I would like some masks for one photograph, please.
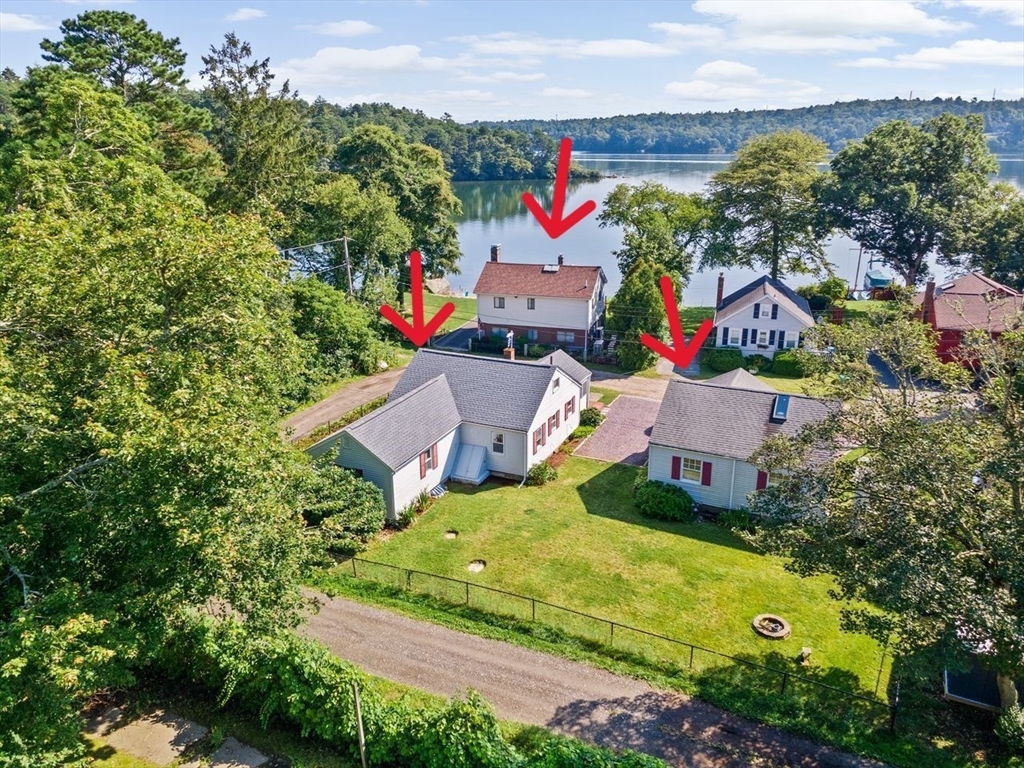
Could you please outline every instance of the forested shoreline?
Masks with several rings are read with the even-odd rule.
[[[544,120],[479,121],[470,125],[530,132],[541,131],[551,136],[571,136],[576,150],[593,152],[636,153],[640,152],[693,154],[733,153],[754,136],[781,131],[798,130],[820,139],[834,153],[851,141],[860,139],[880,125],[893,120],[904,120],[916,125],[945,113],[963,116],[975,114],[983,116],[988,147],[994,152],[1017,153],[1024,151],[1024,99],[982,101],[957,98],[923,100],[917,99],[859,100],[791,109],[689,113],[649,113],[598,118]]]

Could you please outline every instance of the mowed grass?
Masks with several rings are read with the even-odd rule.
[[[441,332],[450,331],[460,327],[466,323],[475,320],[477,316],[477,298],[452,297],[435,295],[424,291],[424,311],[426,319],[433,317],[442,306],[449,302],[453,303],[455,307],[452,315],[448,317],[441,327]],[[405,296],[405,308],[407,313],[411,311],[411,294],[407,292]]]
[[[870,638],[840,633],[838,605],[826,595],[831,582],[826,578],[802,579],[785,571],[781,560],[756,553],[728,530],[706,523],[682,524],[658,522],[639,517],[632,502],[633,468],[571,457],[560,467],[558,480],[541,488],[489,483],[474,489],[451,484],[449,493],[436,502],[412,527],[370,547],[364,558],[465,580],[521,594],[729,654],[752,659],[795,659],[802,647],[811,646],[813,671],[838,687],[874,692],[882,651]],[[779,614],[792,623],[792,637],[776,643],[756,636],[749,625],[754,616],[765,611]],[[482,591],[472,593],[473,604],[491,602],[490,609],[530,614],[528,604],[504,598],[491,599]],[[649,643],[635,648],[684,663],[689,650]],[[569,619],[569,628],[597,639],[607,636],[607,625]],[[566,616],[542,606],[537,609],[537,619],[566,627]],[[628,645],[639,637],[616,629],[615,643]],[[466,565],[477,559],[487,562],[484,572],[468,573]],[[704,653],[707,666],[721,663]],[[455,539],[444,537],[447,530],[459,531]],[[885,691],[885,672],[879,690]]]

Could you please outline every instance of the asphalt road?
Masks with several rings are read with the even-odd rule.
[[[640,681],[506,643],[477,637],[342,599],[319,596],[323,604],[319,613],[311,617],[303,631],[327,644],[333,652],[378,676],[448,697],[462,695],[471,687],[492,703],[500,717],[547,728],[608,747],[633,749],[660,757],[673,766],[692,768],[736,768],[781,766],[855,768],[878,765],[751,722],[680,694],[657,691]]]

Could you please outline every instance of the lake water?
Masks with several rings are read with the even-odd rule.
[[[612,178],[571,184],[565,210],[570,212],[587,199],[596,201],[599,210],[556,240],[551,240],[521,202],[522,192],[529,191],[550,211],[552,181],[517,181],[461,182],[453,185],[464,209],[458,228],[462,253],[461,274],[448,276],[453,289],[471,292],[494,243],[502,244],[502,259],[510,262],[555,263],[559,254],[564,254],[566,263],[602,266],[609,281],[609,294],[617,289],[622,279],[613,252],[621,247],[621,230],[616,227],[601,228],[596,218],[608,193],[618,184],[655,180],[676,191],[701,192],[714,173],[726,166],[731,158],[725,155],[637,155],[576,153],[573,157],[585,166],[599,170]],[[828,242],[825,248],[838,276],[853,284],[859,255],[856,242],[839,235]],[[718,269],[694,273],[682,294],[686,305],[712,305],[715,299]],[[1000,158],[1000,171],[996,178],[1024,189],[1024,158]],[[741,269],[726,270],[726,293],[736,290],[764,273]],[[813,276],[787,276],[785,280],[792,288],[815,281]],[[859,289],[866,267],[866,256],[856,280]],[[933,266],[933,273],[946,274]]]

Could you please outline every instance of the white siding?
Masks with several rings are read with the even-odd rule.
[[[538,463],[556,451],[559,446],[578,425],[582,399],[582,395],[579,385],[564,373],[557,372],[549,384],[544,398],[531,426],[530,432],[526,436],[526,449],[529,458],[528,467]],[[544,446],[539,446],[536,454],[533,453],[533,434],[542,424],[545,429],[546,441]],[[547,434],[547,421],[556,411],[559,415],[559,426],[551,435]],[[568,420],[564,419],[564,406],[572,397],[576,397],[576,407]],[[552,387],[555,377],[561,381],[557,390],[553,390]]]
[[[487,470],[507,475],[522,476],[525,472],[526,450],[527,442],[526,435],[522,432],[463,422],[459,428],[461,443],[486,447],[487,453]],[[504,452],[500,454],[492,452],[492,436],[498,433],[504,434]]]
[[[517,326],[519,327],[589,329],[595,320],[592,314],[593,304],[591,299],[570,299],[522,295],[504,294],[505,306],[502,310],[494,307],[494,298],[503,294],[481,294],[477,297],[479,322],[502,327]],[[527,309],[527,298],[534,298],[536,308],[532,310]]]
[[[420,478],[419,459],[418,454],[410,461],[395,471],[393,478],[393,507],[389,507],[389,513],[393,518],[412,503],[422,491],[429,491],[449,477],[453,469],[460,442],[458,427],[438,441],[438,467],[428,471],[425,478]],[[396,435],[396,439],[400,439],[401,435]]]
[[[777,342],[778,331],[784,331],[787,340],[798,339],[800,333],[808,327],[805,321],[791,313],[784,304],[779,304],[778,318],[772,321],[770,306],[778,303],[768,297],[763,297],[758,302],[761,308],[760,315],[756,320],[753,316],[753,305],[749,305],[731,313],[725,312],[715,318],[716,326],[716,346],[730,346],[725,336],[726,328],[731,332],[739,329],[741,343],[743,329],[748,329],[748,344],[739,346],[744,355],[760,354],[771,358],[778,349]],[[776,331],[776,343],[766,350],[758,348],[755,337],[752,341],[750,330]]]
[[[697,503],[727,509],[736,509],[748,505],[747,495],[756,489],[757,468],[745,462],[728,458],[668,448],[661,446],[651,445],[649,454],[648,479],[676,485],[685,489]],[[671,476],[672,456],[688,457],[712,463],[711,484],[707,486],[684,480],[673,480]],[[733,474],[735,464],[735,477]]]
[[[308,451],[316,457],[337,444],[338,448],[337,464],[345,468],[361,471],[363,479],[371,482],[382,490],[389,519],[395,519],[395,512],[392,479],[392,470],[353,438],[344,434],[332,437],[330,445],[325,445],[328,441],[322,441]]]

